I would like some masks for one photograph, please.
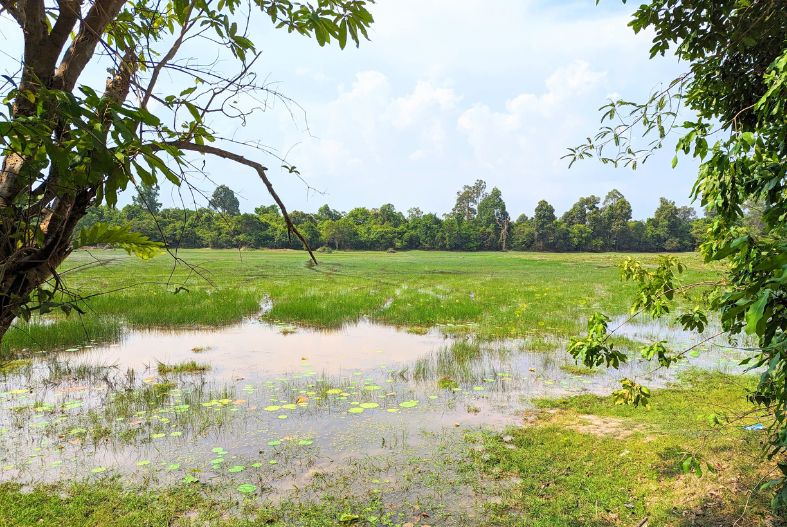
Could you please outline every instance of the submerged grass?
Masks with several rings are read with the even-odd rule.
[[[145,262],[115,251],[94,251],[72,255],[60,271],[69,288],[90,297],[83,305],[86,314],[43,324],[17,324],[2,342],[2,351],[63,348],[88,342],[117,340],[124,325],[136,328],[214,326],[233,323],[259,312],[262,298],[269,298],[273,305],[264,317],[271,320],[333,329],[363,317],[420,331],[438,325],[447,333],[476,335],[480,339],[527,338],[535,349],[554,349],[554,340],[581,331],[586,316],[595,309],[617,314],[627,311],[633,286],[620,282],[617,265],[623,254],[459,253],[413,251],[396,253],[338,252],[319,254],[320,266],[304,267],[305,255],[299,251],[238,251],[201,249],[179,251],[179,256],[190,265],[178,265],[166,254]],[[695,254],[677,255],[687,267],[687,280],[712,277],[716,269],[705,265]],[[651,263],[656,255],[635,255]]]
[[[742,396],[754,379],[690,371],[676,386],[654,392],[652,411],[616,406],[608,397],[584,396],[539,401],[537,413],[528,425],[507,428],[503,433],[471,432],[451,448],[453,455],[438,447],[431,452],[432,459],[418,456],[400,465],[374,470],[395,470],[399,487],[374,478],[386,479],[353,466],[322,478],[318,472],[300,495],[272,503],[256,492],[245,499],[237,484],[225,489],[221,484],[180,484],[139,488],[112,478],[23,488],[13,483],[0,484],[0,525],[31,526],[55,524],[65,527],[100,525],[105,527],[210,525],[215,527],[286,526],[316,527],[346,525],[365,527],[400,526],[407,524],[515,527],[632,527],[647,519],[649,525],[662,527],[773,526],[781,524],[770,512],[768,491],[757,491],[757,484],[770,474],[758,452],[763,434],[742,429],[750,420],[730,421],[724,431],[708,428],[707,417],[712,414],[734,417],[748,408]],[[686,451],[700,457],[716,469],[699,477],[681,472],[679,465]],[[414,484],[425,494],[408,494]],[[164,386],[153,395],[157,399],[168,390]]]

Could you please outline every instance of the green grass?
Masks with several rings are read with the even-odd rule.
[[[195,374],[207,372],[210,368],[210,365],[198,363],[193,360],[175,364],[168,364],[160,362],[157,363],[157,371],[159,375],[176,374],[176,375],[183,374]]]
[[[732,417],[743,414],[749,409],[744,398],[745,388],[752,386],[752,379],[705,373],[691,373],[679,386],[654,392],[653,407],[650,411],[614,405],[610,398],[585,395],[558,400],[541,400],[538,420],[531,426],[512,428],[500,435],[485,433],[478,438],[481,446],[476,451],[476,465],[501,488],[502,501],[488,507],[489,525],[527,525],[533,527],[635,525],[649,517],[649,525],[668,526],[700,526],[759,525],[775,525],[769,517],[769,491],[758,492],[757,488],[773,465],[760,456],[763,433],[745,432],[741,427],[752,420],[731,420],[721,429],[712,429],[707,418],[714,414]],[[705,471],[702,477],[684,473],[679,467],[687,451],[710,465],[718,472]]]
[[[91,313],[84,315],[73,314],[67,318],[57,318],[50,320],[45,324],[34,322],[29,323],[18,321],[8,330],[0,344],[1,355],[7,355],[9,351],[17,351],[25,349],[36,350],[54,350],[94,342],[108,342],[117,340],[122,334],[123,326],[119,319],[99,313]]]
[[[564,338],[581,330],[586,316],[595,310],[624,314],[630,302],[633,285],[620,282],[617,266],[623,254],[469,253],[425,252],[336,252],[317,255],[321,265],[308,267],[303,251],[239,251],[205,249],[181,251],[178,256],[189,265],[178,263],[166,254],[145,262],[116,251],[94,251],[72,255],[59,271],[69,288],[89,297],[84,303],[85,315],[56,320],[51,326],[20,324],[8,333],[2,344],[2,351],[63,348],[88,342],[116,340],[123,328],[217,326],[234,323],[259,312],[262,299],[271,298],[272,308],[265,317],[276,321],[331,328],[366,317],[379,322],[407,327],[416,333],[439,324],[448,333],[470,333],[481,339],[526,337],[534,349],[553,349],[555,338]],[[687,281],[712,277],[716,269],[704,265],[696,254],[682,254],[678,257],[688,266]],[[646,261],[655,261],[656,255],[639,255]]]
[[[349,499],[304,504],[291,502],[269,504],[249,500],[239,503],[235,500],[222,500],[208,496],[197,485],[182,485],[156,490],[123,487],[118,481],[108,480],[97,483],[78,483],[62,486],[39,486],[31,492],[19,492],[19,486],[14,484],[0,484],[0,518],[0,524],[21,527],[56,525],[63,527],[105,526],[120,527],[210,526],[223,527],[291,526],[318,527],[354,524],[339,520],[358,517],[379,516],[379,499],[372,498],[363,503]]]
[[[588,367],[581,365],[567,364],[560,367],[560,369],[572,375],[583,376],[589,376],[594,375],[599,372],[597,369]]]
[[[401,525],[419,510],[440,509],[461,483],[473,489],[475,521],[450,520],[442,525],[631,527],[649,517],[651,526],[769,525],[768,492],[752,492],[774,464],[760,458],[762,434],[741,429],[755,418],[732,419],[750,409],[743,396],[752,379],[697,372],[685,374],[681,384],[654,392],[651,411],[613,405],[610,398],[586,395],[555,400],[539,400],[528,424],[498,432],[469,433],[458,458],[435,455],[433,459],[413,458],[413,467],[396,466],[397,475],[430,490],[429,498],[404,496],[418,502],[419,508],[405,507],[401,496],[357,492],[360,476],[352,469],[345,475],[331,473],[315,498],[270,502],[242,497],[235,489],[202,484],[136,487],[110,478],[23,488],[13,483],[0,484],[0,525],[122,526],[272,526]],[[110,262],[91,266],[88,254],[74,255],[61,270],[69,288],[88,296],[83,315],[15,326],[2,343],[4,353],[25,349],[60,349],[86,343],[119,339],[125,328],[220,326],[259,314],[262,299],[271,299],[270,320],[330,328],[365,317],[420,333],[436,325],[448,333],[470,335],[413,364],[403,375],[434,383],[445,391],[478,379],[471,367],[498,338],[523,338],[528,349],[552,349],[583,328],[585,316],[597,309],[611,314],[626,313],[634,286],[618,280],[619,254],[448,253],[434,252],[372,253],[321,253],[319,267],[310,268],[302,251],[182,251],[180,255],[193,267],[177,266],[165,255],[147,263],[110,250],[92,253]],[[167,381],[117,393],[101,410],[96,422],[123,420],[161,405],[176,384]],[[50,363],[50,380],[70,380],[102,375],[102,369]],[[704,265],[696,255],[679,255],[688,268],[686,280],[712,278],[718,269]],[[688,451],[717,470],[699,477],[683,474],[678,467]],[[160,375],[199,372],[204,367],[196,361],[158,365]],[[719,431],[708,424],[713,415],[731,419]],[[573,375],[591,375],[594,371],[568,365],[564,369]],[[18,370],[30,363],[3,362],[0,371]],[[213,412],[193,416],[196,427]],[[640,255],[652,263],[655,255]]]

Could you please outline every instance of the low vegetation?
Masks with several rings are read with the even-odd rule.
[[[647,519],[653,526],[755,526],[778,525],[777,519],[769,515],[770,495],[756,490],[758,484],[772,477],[760,454],[764,433],[744,430],[744,426],[756,422],[754,417],[733,420],[724,431],[711,425],[715,414],[744,415],[748,409],[744,396],[746,390],[755,386],[755,379],[705,373],[689,372],[680,385],[656,392],[652,410],[648,411],[614,404],[611,398],[585,395],[558,400],[542,400],[527,426],[511,428],[502,434],[480,434],[474,462],[496,484],[508,490],[500,493],[502,499],[487,507],[488,525],[571,526],[634,526]],[[684,473],[682,466],[689,455],[702,459],[708,465],[701,476]]]
[[[210,365],[198,363],[194,360],[175,364],[168,364],[160,362],[157,365],[157,371],[159,375],[176,374],[193,374],[204,373],[210,369]]]
[[[421,332],[434,325],[451,334],[470,333],[482,339],[525,338],[531,348],[552,349],[557,345],[553,337],[569,337],[584,328],[583,317],[594,310],[625,313],[634,287],[620,281],[617,265],[622,257],[617,254],[592,254],[400,252],[393,254],[338,251],[319,255],[320,266],[306,267],[304,253],[296,251],[244,251],[186,250],[177,253],[187,265],[178,265],[166,254],[144,262],[114,250],[74,254],[61,272],[67,287],[87,298],[79,304],[85,313],[49,319],[46,323],[20,323],[10,329],[2,343],[3,353],[25,349],[58,349],[96,341],[116,341],[125,326],[132,328],[217,326],[236,322],[259,313],[262,298],[271,299],[271,308],[263,314],[269,320],[332,328],[364,317]],[[696,255],[686,253],[679,258],[687,267],[689,280],[715,276],[715,268],[704,265]],[[655,261],[654,256],[642,255],[643,261]]]
[[[614,405],[610,397],[584,396],[539,401],[537,409],[527,414],[523,426],[511,427],[499,433],[471,432],[441,460],[416,457],[396,468],[402,479],[418,481],[429,500],[396,500],[393,483],[375,473],[385,468],[364,462],[348,467],[354,476],[334,474],[326,486],[319,477],[312,481],[315,498],[277,501],[255,498],[238,498],[237,489],[212,488],[192,483],[140,489],[109,477],[92,481],[39,486],[24,492],[14,483],[0,484],[0,508],[11,525],[29,527],[56,522],[63,527],[98,525],[117,527],[144,525],[209,525],[227,527],[267,525],[312,527],[351,525],[367,527],[400,526],[407,524],[571,527],[579,525],[597,527],[638,525],[647,518],[651,525],[678,527],[734,525],[759,526],[778,525],[778,519],[770,516],[768,492],[756,492],[757,483],[770,476],[758,459],[763,432],[745,430],[743,426],[757,422],[753,416],[733,421],[723,433],[709,424],[710,417],[722,411],[730,415],[746,412],[743,392],[754,385],[755,379],[689,371],[678,385],[655,392],[653,410],[647,411]],[[704,470],[701,477],[684,473],[680,467],[689,453],[702,459],[712,470]],[[460,491],[470,510],[446,516],[438,500],[449,500]],[[373,479],[373,492],[358,492],[358,477]]]

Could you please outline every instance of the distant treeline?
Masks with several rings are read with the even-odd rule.
[[[556,216],[553,206],[543,200],[539,202],[532,216],[522,215],[512,221],[500,192],[496,187],[487,192],[485,182],[480,180],[459,190],[454,208],[442,217],[413,208],[402,214],[390,203],[373,209],[361,207],[342,213],[324,204],[316,213],[291,211],[291,219],[313,248],[374,250],[411,249],[472,251],[487,250],[570,251],[690,251],[696,248],[706,227],[706,219],[698,218],[691,207],[679,207],[663,197],[652,217],[644,221],[633,220],[631,205],[619,191],[613,190],[602,199],[596,196],[582,197],[560,217]],[[84,227],[99,221],[114,224],[130,225],[132,229],[173,247],[190,248],[302,248],[296,237],[288,239],[286,226],[276,205],[258,207],[253,214],[239,212],[238,200],[229,188],[220,185],[215,192],[208,208],[197,209],[161,208],[157,188],[142,188],[131,204],[120,209],[94,208],[83,221]]]

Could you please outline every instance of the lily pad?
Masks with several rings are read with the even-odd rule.
[[[249,483],[240,484],[237,488],[238,491],[245,494],[249,494],[254,493],[257,489],[258,488],[254,485]]]

